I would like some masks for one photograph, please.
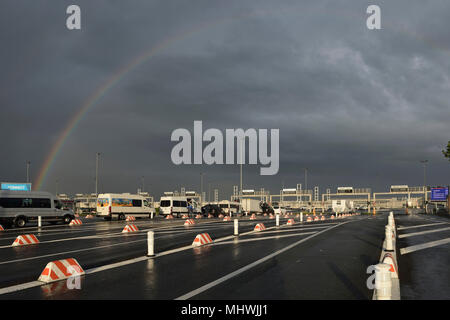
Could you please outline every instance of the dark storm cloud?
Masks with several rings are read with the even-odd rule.
[[[130,62],[155,47],[162,46],[154,55],[121,78],[89,111],[66,142],[49,173],[45,187],[53,192],[55,180],[59,180],[60,191],[71,193],[94,192],[95,152],[101,152],[101,191],[136,191],[144,175],[146,187],[157,197],[164,191],[185,188],[199,190],[199,172],[206,172],[205,187],[219,188],[222,195],[229,195],[239,180],[239,168],[235,166],[176,166],[171,163],[171,131],[180,127],[192,130],[193,120],[202,120],[204,128],[280,128],[280,172],[274,177],[259,177],[259,167],[245,166],[243,183],[250,188],[266,187],[276,194],[282,186],[293,187],[304,180],[303,169],[308,168],[308,186],[318,185],[322,188],[351,185],[385,190],[390,184],[420,185],[422,181],[420,159],[430,159],[428,177],[431,184],[445,184],[450,168],[439,152],[449,138],[450,50],[448,33],[450,6],[447,1],[434,1],[425,6],[420,1],[379,1],[382,11],[382,31],[369,31],[365,26],[365,10],[370,3],[357,1],[316,1],[312,2],[284,1],[78,1],[82,9],[82,31],[70,32],[65,29],[65,9],[70,3],[39,0],[32,3],[21,1],[3,1],[0,16],[1,62],[2,66],[0,99],[1,107],[0,133],[11,138],[2,140],[1,180],[24,180],[26,159],[32,160],[34,178],[56,139],[71,118],[89,97]]]

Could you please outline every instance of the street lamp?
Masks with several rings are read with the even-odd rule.
[[[426,163],[427,165],[428,160],[423,160],[419,161],[423,164],[424,174],[424,199],[425,213],[427,213],[427,206],[426,201],[427,203],[427,194],[426,177]]]

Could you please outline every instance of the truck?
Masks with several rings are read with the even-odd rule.
[[[350,200],[332,200],[332,210],[337,213],[346,213],[354,210],[354,201]]]
[[[252,199],[242,199],[242,209],[245,213],[250,214],[254,214],[252,213],[258,214],[262,214],[262,210],[260,204],[260,200]]]

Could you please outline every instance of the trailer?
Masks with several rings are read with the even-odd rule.
[[[262,210],[260,204],[260,200],[252,199],[242,199],[242,205],[243,211],[247,213],[248,214],[254,214],[252,213],[258,214],[262,214]]]
[[[332,210],[337,213],[346,213],[354,210],[354,201],[352,200],[332,200]]]

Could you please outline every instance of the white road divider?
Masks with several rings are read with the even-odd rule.
[[[34,234],[30,234],[26,235],[19,235],[15,240],[12,245],[13,247],[16,246],[29,245],[34,244],[38,244],[39,242],[39,241]]]
[[[388,223],[385,227],[385,238],[380,259],[380,263],[375,266],[375,288],[373,298],[375,300],[400,300],[400,287],[398,267],[396,256],[396,240],[395,223],[393,213],[392,211],[388,217]]]
[[[80,276],[85,274],[84,271],[76,260],[72,258],[66,259],[53,261],[47,264],[37,281],[48,283],[67,279],[70,277]]]
[[[201,233],[203,234],[198,234],[194,240],[192,244],[192,246],[197,247],[197,246],[201,246],[206,244],[213,243],[213,241],[211,237],[210,237],[208,233]]]
[[[280,218],[279,214],[276,214],[276,226],[279,227],[279,224]]]
[[[392,296],[391,290],[392,286],[390,267],[388,264],[380,263],[375,266],[375,282],[376,294],[377,300],[391,300]]]
[[[127,216],[126,219],[126,221],[134,221],[137,219],[133,216]]]
[[[154,231],[149,231],[148,230],[147,235],[148,252],[147,256],[154,256]]]

